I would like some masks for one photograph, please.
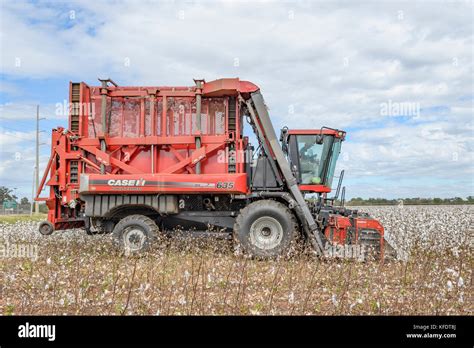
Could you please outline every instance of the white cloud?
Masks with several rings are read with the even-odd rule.
[[[2,121],[9,120],[29,120],[36,123],[37,103],[19,102],[8,102],[10,103],[0,104],[0,126]],[[68,101],[64,101],[53,104],[49,103],[47,104],[43,103],[40,105],[39,114],[41,118],[56,119],[61,119],[66,120],[67,118]]]
[[[105,1],[89,2],[78,1],[58,6],[48,3],[2,2],[1,45],[1,71],[10,78],[27,78],[28,83],[35,83],[32,79],[58,77],[96,84],[96,77],[110,77],[120,84],[153,85],[189,85],[194,77],[214,78],[238,76],[259,84],[271,109],[276,128],[285,125],[295,128],[329,126],[341,128],[368,128],[351,134],[344,150],[355,160],[346,165],[353,177],[392,176],[412,174],[421,177],[444,178],[446,172],[460,179],[472,174],[473,110],[472,101],[473,79],[473,39],[472,2],[354,2],[340,3],[304,1],[296,3],[264,2],[229,2],[217,3],[205,1],[147,1],[139,6],[135,0],[110,3]],[[421,110],[420,117],[401,124],[395,119],[381,114],[380,105],[389,101],[417,103]],[[31,112],[31,107],[5,103],[0,110],[2,117],[20,117]],[[11,82],[2,83],[2,90],[13,91],[17,87]],[[449,160],[457,151],[458,161]],[[461,186],[452,184],[453,191]]]

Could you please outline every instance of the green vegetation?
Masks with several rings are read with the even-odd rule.
[[[47,219],[47,214],[45,214],[39,213],[41,214],[27,215],[13,215],[15,214],[9,215],[0,215],[0,224],[13,224],[17,222],[26,221],[42,221]]]
[[[3,204],[4,201],[13,201],[17,199],[17,196],[13,194],[13,189],[10,189],[4,186],[0,186],[0,204]]]
[[[20,198],[13,194],[13,191],[17,189],[11,189],[5,186],[0,186],[0,210],[0,214],[17,214],[15,215],[29,214],[31,210],[31,203],[27,197]],[[43,214],[48,214],[48,208],[45,203],[39,203],[39,212]]]

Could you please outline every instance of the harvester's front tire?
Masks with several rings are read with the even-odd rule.
[[[234,226],[234,238],[243,251],[253,257],[262,258],[270,258],[288,254],[291,249],[292,244],[295,240],[298,232],[298,227],[294,216],[288,208],[282,203],[272,200],[261,200],[252,203],[242,209],[236,219]]]
[[[148,217],[143,215],[130,215],[120,220],[114,228],[113,233],[114,242],[117,247],[127,255],[132,254],[137,254],[149,250],[153,244],[158,238],[159,230],[154,221]]]
[[[43,221],[39,223],[38,228],[39,232],[43,235],[51,235],[54,231],[54,226],[48,221]]]

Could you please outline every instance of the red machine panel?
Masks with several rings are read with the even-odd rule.
[[[243,156],[236,155],[242,152],[247,140],[242,136],[242,121],[239,109],[238,94],[246,95],[259,89],[254,84],[234,78],[208,82],[195,81],[196,85],[191,87],[119,87],[112,80],[101,81],[102,85],[93,87],[83,83],[70,83],[70,112],[68,129],[58,128],[53,131],[51,156],[38,192],[37,199],[49,174],[50,196],[46,200],[50,210],[49,220],[58,224],[63,222],[73,226],[80,194],[103,193],[127,194],[132,192],[149,193],[174,192],[197,193],[248,193]],[[143,180],[147,183],[141,187],[126,185],[134,180]],[[80,182],[86,178],[87,183]]]

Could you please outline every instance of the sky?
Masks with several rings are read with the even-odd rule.
[[[180,1],[16,1],[0,0],[0,185],[16,188],[17,196],[31,197],[35,150],[36,104],[40,105],[41,122],[40,171],[41,175],[49,157],[51,128],[67,125],[67,117],[57,109],[67,101],[69,81],[98,85],[97,77],[110,77],[120,85],[161,85],[192,86],[194,78],[214,79],[225,77],[238,77],[259,85],[267,103],[275,128],[319,128],[323,125],[348,131],[336,170],[345,170],[346,197],[466,197],[474,194],[473,37],[474,7],[472,1]]]

